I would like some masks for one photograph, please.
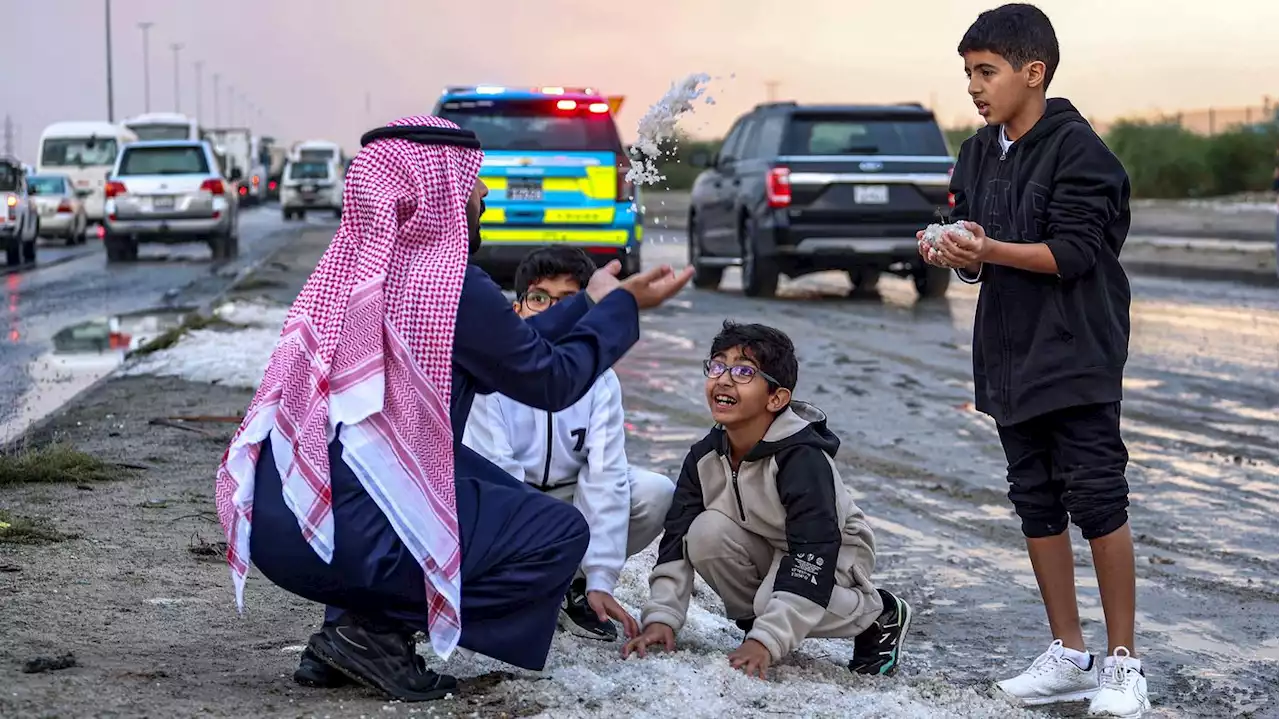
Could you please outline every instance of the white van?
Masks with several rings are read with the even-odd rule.
[[[342,166],[344,158],[341,146],[336,143],[325,140],[307,140],[296,144],[293,149],[292,160],[299,161],[333,161]]]
[[[38,174],[64,174],[71,178],[76,192],[83,200],[87,219],[91,222],[102,222],[105,198],[104,186],[123,145],[137,140],[137,136],[131,131],[121,126],[105,122],[61,122],[48,126],[41,135],[37,170]]]
[[[341,218],[342,199],[344,188],[344,175],[337,160],[295,160],[287,163],[283,176],[280,201],[283,219],[287,221],[296,218],[303,219],[308,211],[332,212],[335,218]]]
[[[135,134],[140,141],[157,140],[203,140],[201,128],[194,119],[179,113],[148,113],[124,121],[124,127]]]

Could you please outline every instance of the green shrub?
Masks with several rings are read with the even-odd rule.
[[[1123,121],[1113,126],[1106,136],[1107,144],[1122,162],[1129,174],[1133,196],[1149,198],[1178,198],[1207,196],[1212,194],[1208,157],[1208,139],[1171,122],[1146,123]]]

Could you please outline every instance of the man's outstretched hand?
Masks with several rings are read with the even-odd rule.
[[[694,269],[691,265],[677,273],[668,265],[663,265],[632,276],[621,283],[621,288],[633,294],[640,309],[649,309],[659,306],[679,292],[693,276]]]
[[[677,274],[670,266],[665,265],[636,274],[625,280],[619,280],[618,275],[621,270],[621,263],[615,259],[595,272],[590,279],[586,291],[593,301],[597,303],[614,290],[620,288],[631,293],[635,297],[638,307],[643,310],[657,307],[679,292],[693,275],[693,267],[687,267]]]
[[[603,267],[596,270],[589,280],[586,291],[593,302],[598,304],[608,294],[621,285],[618,275],[621,270],[621,263],[617,260],[612,260]]]

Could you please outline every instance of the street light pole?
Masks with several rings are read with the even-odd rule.
[[[174,112],[181,112],[180,99],[180,52],[183,47],[181,43],[172,43],[170,47],[173,53],[174,59]]]
[[[105,18],[106,74],[106,82],[108,113],[108,121],[114,123],[114,105],[113,82],[112,51],[111,0],[105,0]]]
[[[213,101],[214,127],[220,127],[220,108],[219,104],[220,100],[220,74],[215,72],[212,76],[213,84]]]
[[[194,63],[195,73],[195,109],[197,124],[203,125],[202,110],[202,81],[203,61],[197,61]]]
[[[142,30],[143,44],[144,95],[144,112],[150,112],[150,86],[149,63],[149,30],[154,24],[154,22],[139,22],[138,27]]]

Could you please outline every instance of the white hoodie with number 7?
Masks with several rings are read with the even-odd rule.
[[[554,496],[572,501],[589,523],[590,541],[580,569],[586,578],[586,590],[613,593],[627,557],[642,550],[660,534],[675,486],[668,477],[629,467],[625,450],[625,432],[621,389],[615,372],[607,369],[579,402],[557,413],[538,410],[496,393],[476,396],[464,432],[463,443],[516,478]]]

